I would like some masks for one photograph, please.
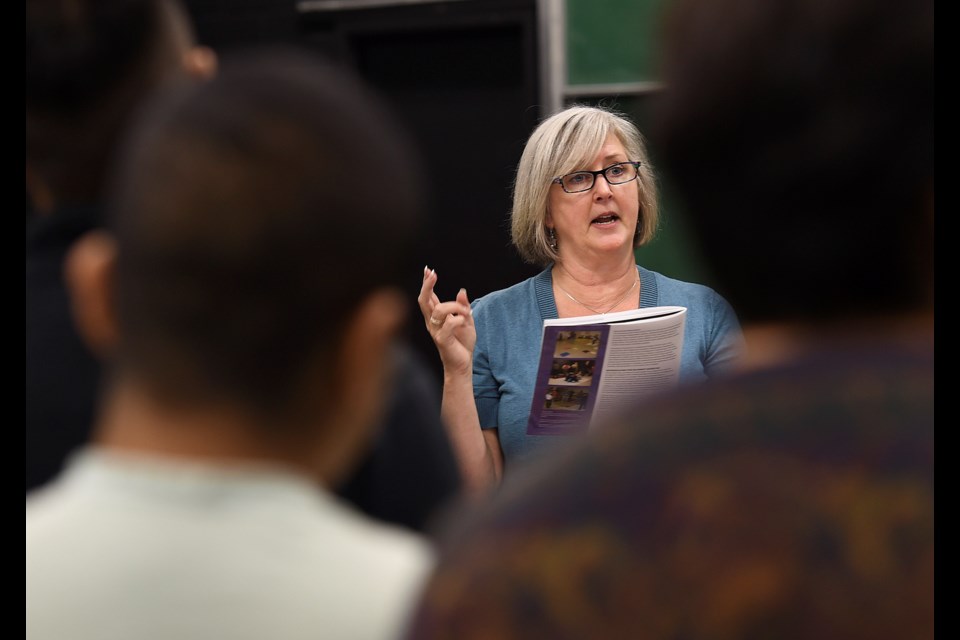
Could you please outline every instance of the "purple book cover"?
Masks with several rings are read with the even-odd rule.
[[[527,431],[527,435],[562,435],[586,431],[595,404],[610,326],[606,324],[592,324],[572,327],[548,326],[544,329],[539,368],[540,374],[536,382]]]

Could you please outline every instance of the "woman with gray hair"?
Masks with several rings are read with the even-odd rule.
[[[426,267],[418,302],[445,369],[442,414],[468,487],[481,490],[497,484],[507,468],[548,447],[551,437],[526,434],[535,382],[544,319],[601,314],[659,305],[675,305],[688,307],[681,364],[681,383],[700,381],[731,368],[743,348],[737,317],[725,299],[707,287],[675,280],[636,265],[634,249],[652,240],[659,220],[655,177],[639,130],[623,116],[602,108],[574,106],[545,119],[530,136],[520,160],[515,180],[512,216],[512,240],[524,260],[546,267],[539,275],[471,302],[462,288],[454,300],[442,303],[434,292],[438,273]]]

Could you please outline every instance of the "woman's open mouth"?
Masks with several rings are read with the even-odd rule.
[[[591,224],[600,226],[613,224],[619,220],[619,216],[615,214],[611,213],[607,213],[597,217],[592,220]]]

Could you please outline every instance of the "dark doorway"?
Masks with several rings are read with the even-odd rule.
[[[536,3],[470,0],[343,11],[304,12],[301,22],[302,37],[313,46],[349,64],[384,95],[416,137],[424,157],[433,194],[424,241],[423,261],[439,273],[438,295],[443,299],[453,298],[460,287],[466,287],[471,299],[515,283],[539,270],[522,262],[510,244],[509,219],[513,174],[527,137],[542,116],[538,103]],[[418,317],[411,325],[411,339],[437,367],[440,363]],[[411,274],[411,296],[419,289],[420,272]]]

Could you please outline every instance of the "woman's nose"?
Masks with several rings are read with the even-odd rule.
[[[608,198],[612,193],[611,186],[605,176],[601,174],[596,177],[594,188],[594,197],[599,200]]]

